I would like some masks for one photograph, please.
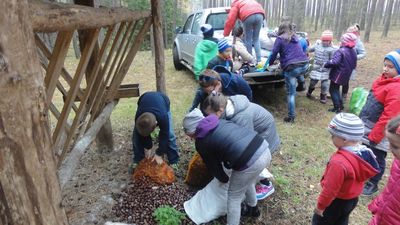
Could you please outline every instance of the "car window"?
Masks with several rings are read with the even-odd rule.
[[[193,19],[193,15],[189,16],[189,17],[186,22],[183,29],[183,33],[189,33],[191,28],[191,26]]]
[[[201,33],[200,28],[200,21],[202,14],[203,13],[197,13],[194,18],[193,25],[191,31],[192,34],[197,34]]]
[[[206,23],[212,25],[212,26],[214,29],[215,30],[223,30],[224,28],[225,22],[227,19],[228,14],[225,12],[221,13],[211,14],[207,17],[206,22]]]

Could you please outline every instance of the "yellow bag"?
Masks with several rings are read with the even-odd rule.
[[[185,181],[188,185],[199,187],[202,187],[206,185],[211,181],[213,177],[209,172],[200,155],[196,152],[195,154],[190,161]]]

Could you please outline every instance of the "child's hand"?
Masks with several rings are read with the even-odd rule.
[[[157,155],[158,154],[155,154],[152,160],[153,161],[157,161],[155,162],[159,165],[163,163],[163,158],[162,157]]]
[[[317,208],[315,208],[314,211],[314,213],[322,217],[323,217],[323,214],[324,210],[321,210]]]

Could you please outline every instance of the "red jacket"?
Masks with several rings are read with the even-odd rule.
[[[377,171],[367,162],[355,154],[344,150],[338,149],[332,156],[328,163],[321,181],[322,190],[319,196],[317,206],[321,210],[325,210],[332,202],[335,198],[344,199],[352,199],[357,197],[361,194],[365,181],[377,174]]]
[[[387,78],[382,74],[379,78],[375,80],[372,86],[370,96],[368,96],[367,101],[360,114],[360,118],[362,119],[365,124],[371,123],[375,123],[371,131],[368,136],[368,140],[372,141],[375,143],[380,143],[384,137],[385,133],[385,128],[388,121],[396,116],[400,114],[400,78]]]
[[[251,15],[259,13],[263,15],[265,19],[265,12],[263,8],[257,1],[253,0],[234,0],[231,6],[227,20],[225,24],[224,31],[223,35],[228,37],[233,28],[238,17],[241,21],[243,21],[248,17]]]
[[[368,208],[374,216],[369,223],[369,225],[389,225],[400,224],[400,160],[395,159],[393,163],[387,185],[385,187],[382,193],[375,198],[368,207]]]

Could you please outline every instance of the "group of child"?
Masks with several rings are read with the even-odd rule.
[[[330,111],[337,113],[328,126],[328,130],[332,136],[332,143],[338,150],[331,156],[321,180],[322,191],[319,196],[312,220],[312,224],[348,224],[349,214],[357,206],[359,194],[371,195],[376,192],[386,166],[385,159],[389,148],[395,157],[388,183],[384,190],[368,207],[374,215],[370,224],[400,224],[399,208],[400,198],[400,92],[400,50],[393,51],[385,56],[382,75],[374,82],[366,103],[359,116],[343,112],[343,97],[340,93],[340,86],[345,89],[357,64],[357,52],[355,48],[358,38],[352,31],[342,35],[340,49],[335,49],[332,44],[333,36],[332,31],[324,31],[319,42],[308,50],[316,53],[307,97],[311,98],[317,82],[321,81],[320,103],[326,103],[328,87],[334,106]],[[255,185],[259,180],[260,172],[271,164],[271,154],[280,147],[280,140],[273,116],[264,108],[252,102],[251,88],[242,77],[232,72],[233,64],[227,63],[230,59],[231,47],[224,39],[217,43],[209,38],[207,45],[217,46],[219,53],[207,62],[207,69],[196,69],[200,86],[189,112],[184,118],[183,123],[185,133],[195,140],[196,151],[200,154],[211,174],[222,183],[229,184],[227,196],[227,223],[236,225],[240,223],[240,216],[259,217],[261,212],[258,208]],[[161,164],[163,155],[167,155],[169,163],[176,167],[179,157],[172,123],[168,96],[158,92],[147,92],[139,98],[133,137],[135,164],[148,155],[146,152],[153,148],[150,134],[157,126],[160,128],[159,147],[152,159]],[[305,82],[300,77],[308,67],[308,58],[299,53],[299,41],[290,23],[284,23],[281,27],[268,64],[272,65],[278,52],[286,80],[289,113],[284,122],[295,122],[294,100],[296,93],[296,83]],[[204,35],[212,33],[212,27],[205,25],[201,28]],[[226,169],[232,170],[228,177]],[[245,204],[241,206],[243,198]],[[286,55],[288,49],[291,53]]]

